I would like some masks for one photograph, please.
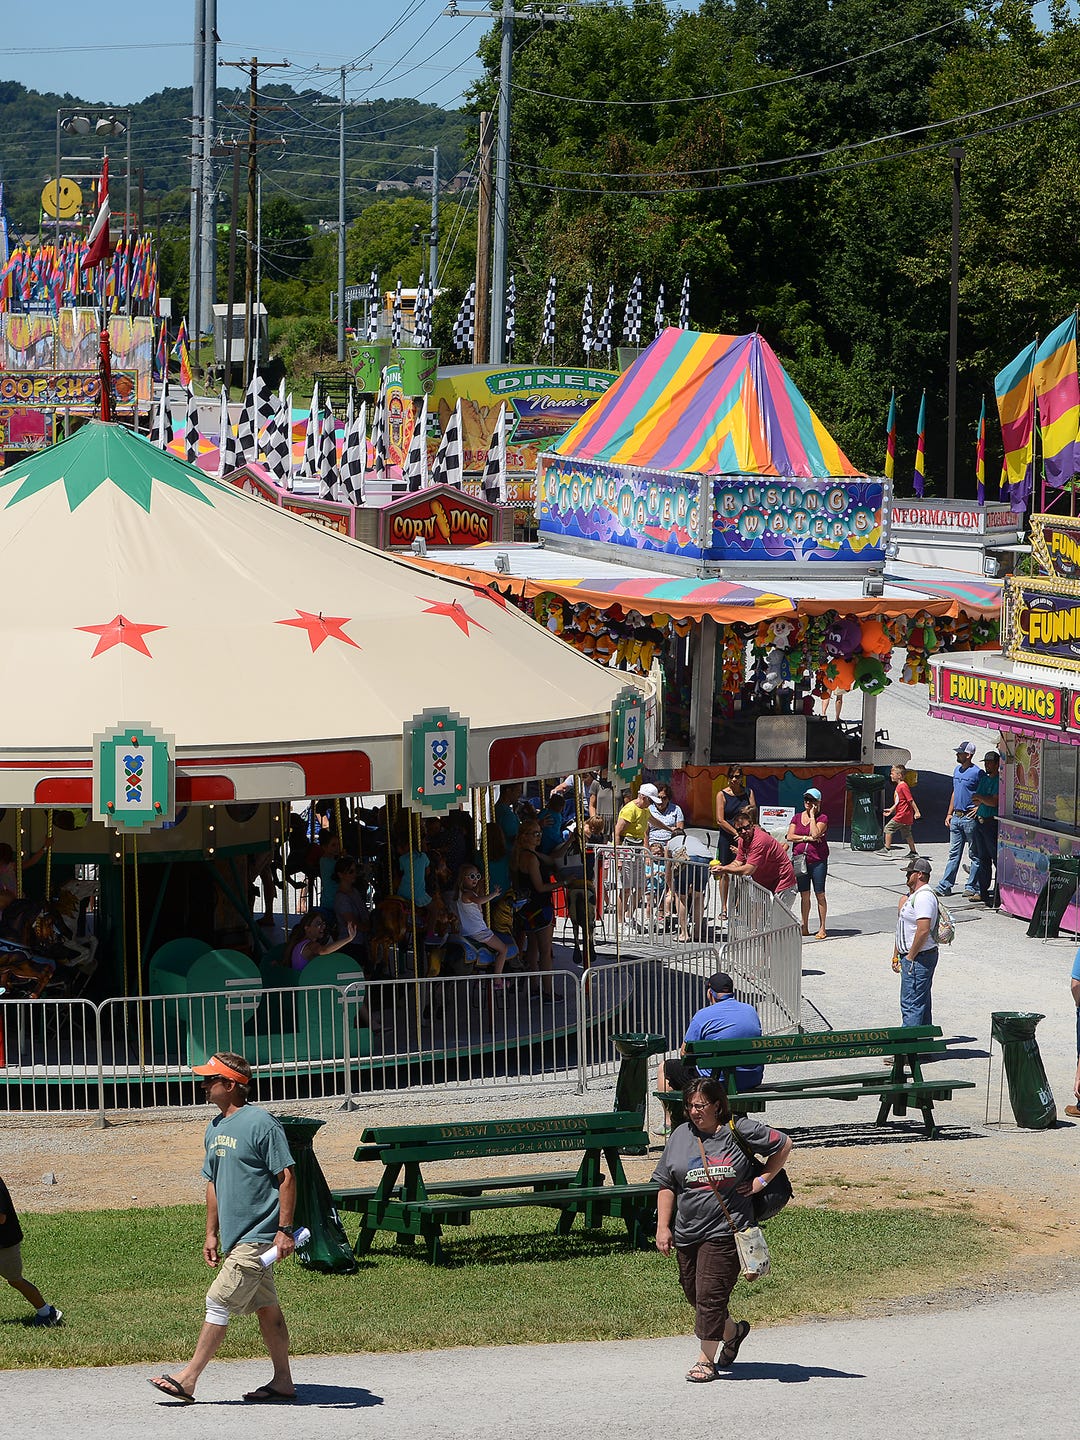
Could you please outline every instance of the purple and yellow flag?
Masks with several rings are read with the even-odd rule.
[[[884,465],[884,476],[891,481],[894,477],[896,450],[896,416],[895,387],[891,392],[887,420],[886,451]]]
[[[924,494],[925,480],[925,418],[926,394],[925,389],[922,393],[918,418],[918,427],[916,453],[913,481],[914,492],[918,497],[922,498]]]
[[[1010,486],[1019,486],[1025,492],[1030,481],[1033,463],[1034,423],[1034,368],[1037,345],[1033,342],[995,376],[994,387],[1005,453],[1004,478]]]
[[[986,448],[986,409],[984,396],[982,401],[977,433],[976,466],[977,492],[977,503],[982,506],[985,502],[985,470]]]
[[[1080,379],[1077,367],[1077,316],[1075,311],[1045,338],[1036,351],[1033,373],[1034,388],[1037,395],[1042,439],[1044,473],[1049,484],[1061,487],[1078,472],[1077,440],[1080,423]]]

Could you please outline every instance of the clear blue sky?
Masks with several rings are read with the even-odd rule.
[[[488,20],[442,17],[446,0],[301,0],[218,0],[219,59],[291,60],[292,70],[272,74],[300,89],[310,86],[336,91],[338,76],[311,74],[314,66],[338,66],[353,61],[374,67],[348,76],[347,93],[351,98],[414,97],[453,108],[481,69],[474,55]],[[5,5],[3,46],[0,50],[0,80],[16,80],[37,91],[68,92],[89,103],[131,104],[164,87],[191,87],[194,0],[151,0],[127,12],[97,9],[82,0],[51,0],[44,9],[11,0]],[[221,69],[221,86],[243,83],[238,70]],[[462,0],[464,9],[485,8],[481,0]]]

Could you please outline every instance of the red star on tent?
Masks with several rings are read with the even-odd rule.
[[[274,623],[307,630],[312,652],[317,651],[323,642],[328,639],[335,639],[355,648],[361,648],[353,639],[344,633],[343,627],[350,622],[351,617],[328,617],[320,614],[313,614],[297,609],[297,618],[281,620]]]
[[[146,634],[167,628],[159,625],[136,624],[119,614],[112,620],[103,625],[75,627],[77,630],[96,635],[100,638],[90,658],[94,658],[117,645],[125,645],[149,658],[153,658],[143,638]]]
[[[423,612],[448,616],[468,637],[470,633],[469,626],[471,625],[486,631],[488,629],[469,616],[459,601],[445,602],[435,602],[426,597],[419,597],[428,608]]]

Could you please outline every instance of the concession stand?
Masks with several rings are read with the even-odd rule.
[[[673,777],[677,800],[697,824],[712,824],[716,795],[733,760],[745,764],[760,805],[797,805],[808,782],[818,784],[830,813],[842,814],[847,776],[908,760],[909,755],[877,735],[876,698],[889,683],[927,683],[930,656],[940,650],[973,650],[996,641],[1001,584],[969,572],[890,560],[891,483],[857,471],[804,399],[763,337],[710,335],[668,328],[539,461],[537,488],[538,545],[452,550],[414,562],[496,587],[580,651],[609,666],[652,676],[661,698],[661,748],[647,759],[653,774]]]
[[[1055,858],[1080,856],[1080,519],[1043,514],[1030,517],[1032,553],[1041,575],[1031,577],[1011,576],[1006,581],[1000,652],[983,655],[956,653],[931,661],[931,714],[994,731],[1003,755],[999,812],[998,871],[1002,908],[1014,916],[1030,918]],[[1068,923],[1075,928],[1080,918],[1075,901],[1066,912]]]

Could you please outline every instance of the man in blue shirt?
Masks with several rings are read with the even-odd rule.
[[[965,849],[970,846],[972,857],[970,875],[964,893],[971,898],[980,898],[979,870],[980,863],[974,844],[974,834],[977,827],[975,793],[983,772],[974,762],[975,745],[969,740],[957,746],[956,753],[957,764],[953,772],[953,787],[945,822],[950,838],[950,847],[945,870],[935,893],[945,896],[951,894]]]
[[[732,976],[725,972],[716,972],[707,981],[707,1004],[695,1013],[689,1023],[679,1057],[661,1062],[657,1076],[657,1087],[660,1091],[683,1089],[702,1073],[711,1074],[723,1082],[723,1072],[699,1072],[695,1066],[685,1060],[686,1044],[692,1041],[753,1038],[761,1037],[760,1019],[754,1007],[735,998]],[[764,1066],[739,1067],[735,1070],[736,1088],[740,1091],[752,1090],[761,1085]]]

